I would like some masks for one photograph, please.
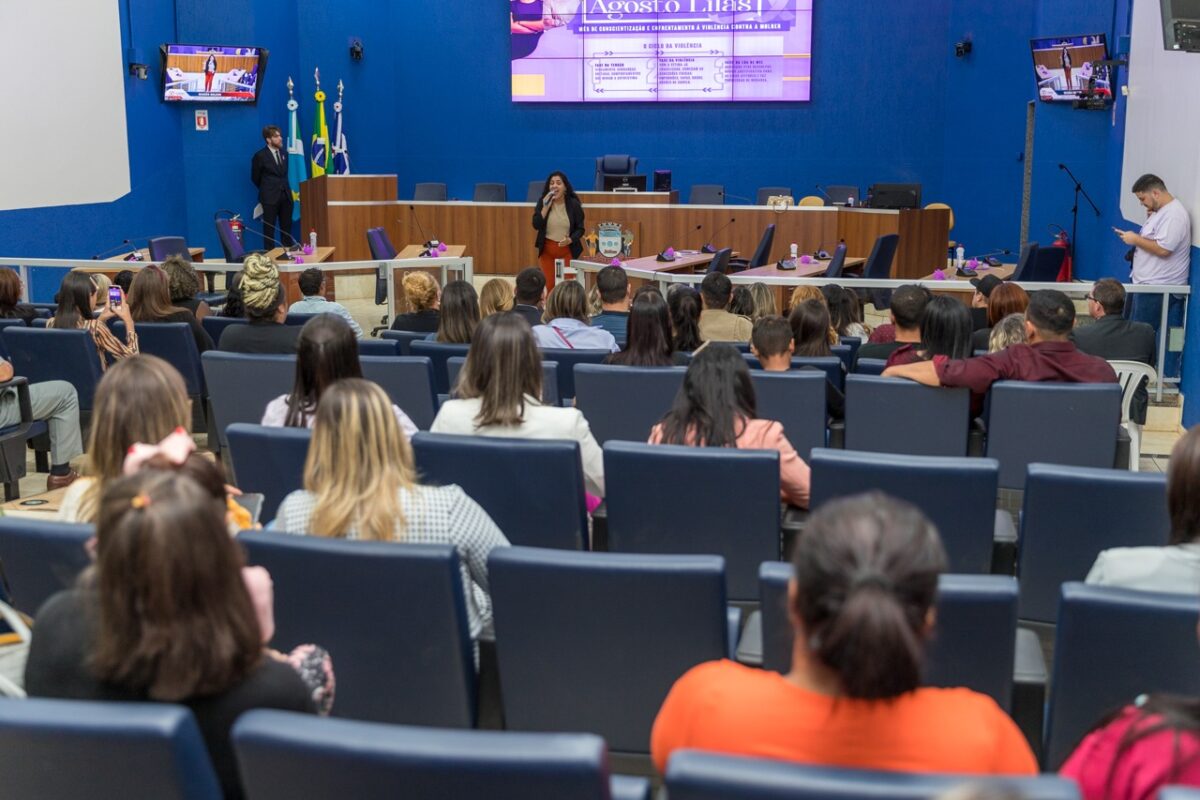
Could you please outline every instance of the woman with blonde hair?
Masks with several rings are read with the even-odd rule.
[[[547,298],[543,315],[543,324],[533,327],[533,334],[538,347],[554,349],[605,349],[616,352],[620,349],[611,333],[601,328],[592,327],[587,308],[586,294],[582,285],[573,280],[562,282],[555,286]]]
[[[137,442],[159,442],[176,430],[190,431],[192,411],[185,384],[179,372],[164,360],[150,355],[136,355],[119,362],[109,369],[100,382],[95,393],[93,413],[83,477],[72,483],[64,495],[58,517],[66,522],[94,522],[98,511],[98,499],[107,483],[120,477],[128,449]]]
[[[452,544],[458,549],[471,636],[475,638],[491,629],[491,605],[488,593],[487,556],[494,547],[508,545],[508,541],[485,511],[456,485],[434,487],[418,485],[413,452],[396,419],[390,400],[380,387],[363,379],[347,378],[328,388],[319,405],[304,471],[304,489],[290,493],[278,509],[275,528],[286,533],[378,541]]]
[[[241,280],[239,284],[246,325],[231,325],[224,329],[219,342],[219,350],[252,354],[295,354],[300,327],[284,325],[287,314],[286,294],[280,280],[278,268],[273,260],[262,254],[250,254],[244,260]]]
[[[481,316],[485,317],[496,313],[510,311],[515,307],[514,290],[512,285],[509,281],[502,278],[495,278],[485,283],[481,291],[479,300]]]
[[[1027,336],[1025,326],[1025,315],[1021,313],[1014,313],[1006,316],[990,329],[988,341],[988,353],[995,353],[1005,349],[1009,346],[1015,344],[1022,344],[1027,342]]]
[[[749,287],[753,301],[754,308],[751,317],[755,321],[768,316],[774,316],[779,313],[776,304],[775,294],[772,289],[762,282],[756,282]]]
[[[433,333],[438,330],[440,318],[439,308],[440,304],[440,292],[438,284],[430,274],[421,270],[410,270],[404,276],[401,282],[409,312],[397,314],[391,326],[392,330]]]

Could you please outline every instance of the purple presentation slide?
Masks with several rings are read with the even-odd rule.
[[[808,101],[811,95],[812,0],[510,0],[512,96],[513,102]]]

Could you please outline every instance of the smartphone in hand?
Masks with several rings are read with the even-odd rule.
[[[122,301],[122,290],[117,286],[110,286],[108,290],[108,297],[110,306],[116,307],[121,305]]]

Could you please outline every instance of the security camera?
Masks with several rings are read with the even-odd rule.
[[[363,58],[364,49],[360,40],[356,39],[351,42],[349,50],[351,59],[354,61],[361,61]]]
[[[131,63],[129,66],[129,75],[145,81],[148,77],[149,66],[145,64],[135,63]]]
[[[962,58],[972,52],[973,46],[971,40],[967,39],[962,41],[956,42],[954,48],[956,57]]]

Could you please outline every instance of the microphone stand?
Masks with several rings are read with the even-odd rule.
[[[1073,274],[1077,267],[1076,256],[1077,228],[1079,205],[1079,198],[1081,194],[1087,201],[1098,218],[1102,216],[1101,212],[1084,188],[1082,184],[1065,164],[1059,163],[1059,169],[1065,172],[1074,183],[1074,201],[1072,211],[1072,227],[1070,247],[1070,253],[1072,260],[1072,268]]]

